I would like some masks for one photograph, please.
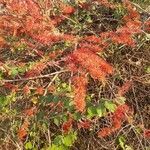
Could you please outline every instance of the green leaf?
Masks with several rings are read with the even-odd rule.
[[[67,84],[66,83],[62,83],[62,87],[65,88],[67,88]]]
[[[3,73],[0,69],[0,80],[4,79],[3,78]]]
[[[82,116],[79,112],[77,112],[73,114],[73,116],[75,120],[79,120],[83,117]]]
[[[64,136],[62,142],[63,140],[63,144],[68,147],[73,145],[73,144],[77,138],[77,132],[70,132],[69,134]]]
[[[63,144],[67,146],[72,146],[73,142],[71,136],[67,136],[63,138]]]
[[[139,127],[135,127],[135,131],[139,134],[143,133],[142,132],[142,129]]]
[[[101,117],[105,115],[106,113],[106,109],[103,103],[101,103],[97,108],[96,110],[99,117]]]
[[[13,77],[19,74],[18,69],[17,71],[17,67],[13,67],[15,68],[11,68],[10,74],[12,75],[10,76],[14,76]]]
[[[62,143],[63,136],[61,135],[57,135],[59,136],[56,136],[53,143],[56,145],[61,145]]]
[[[117,97],[116,102],[121,105],[125,103],[126,99],[125,97]]]
[[[15,93],[13,92],[9,95],[5,96],[1,95],[0,98],[0,107],[5,107],[3,106],[9,105],[9,103],[16,100]]]
[[[1,95],[0,98],[0,107],[2,107],[6,105],[7,105],[7,101],[6,97]]]
[[[37,120],[43,120],[44,116],[45,116],[45,112],[43,111],[39,111],[41,112],[38,112],[36,116],[37,118]]]
[[[118,139],[120,147],[124,150],[125,150],[125,144],[126,140],[123,136],[119,136],[119,139]]]
[[[105,101],[104,106],[105,104],[105,106],[110,112],[114,112],[115,111],[117,106],[112,102],[110,101]]]
[[[145,72],[149,74],[150,72],[150,66],[148,66],[147,68],[146,66]]]
[[[66,122],[68,120],[68,116],[65,114],[63,114],[62,117],[63,122]]]
[[[31,142],[30,141],[25,144],[25,149],[26,149],[29,150],[27,149],[32,149],[33,147]]]
[[[54,123],[58,126],[60,125],[60,118],[59,117],[55,117],[54,119]]]
[[[64,102],[64,107],[67,108],[70,106],[70,102],[71,101],[67,100],[62,101]]]
[[[53,101],[54,102],[56,103],[60,101],[60,97],[58,96],[54,96]]]
[[[54,96],[55,95],[49,94],[45,95],[47,96],[43,96],[40,98],[42,102],[44,102],[48,103],[53,102]]]
[[[133,148],[127,145],[125,145],[125,150],[133,150]]]
[[[53,144],[46,150],[66,150],[64,149],[60,146]]]
[[[91,106],[91,108],[90,106],[87,110],[88,116],[88,118],[92,118],[92,117],[96,116],[97,112],[96,107]]]
[[[18,72],[22,74],[26,72],[26,67],[19,67],[18,70]]]
[[[57,148],[57,146],[53,144],[48,148],[46,149],[49,150],[56,150]]]

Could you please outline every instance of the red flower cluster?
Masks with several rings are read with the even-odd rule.
[[[30,124],[28,120],[26,118],[22,125],[20,129],[18,131],[18,136],[20,140],[24,140],[24,139],[27,135],[27,131],[29,127]]]
[[[60,7],[62,11],[63,14],[71,14],[75,12],[75,10],[72,6],[62,3],[61,3]]]
[[[32,107],[28,109],[24,110],[24,115],[28,116],[26,117],[31,117],[35,115],[37,113],[37,109],[34,105],[34,107]]]
[[[73,121],[72,118],[69,118],[68,121],[64,122],[62,126],[62,129],[64,133],[67,133],[71,130]]]
[[[13,92],[19,91],[18,90],[18,85],[16,85],[9,83],[5,83],[4,86],[4,88],[11,90]]]
[[[11,1],[9,0],[5,2],[6,4],[7,11],[11,14],[15,14],[14,13],[17,15],[4,15],[1,17],[0,26],[3,30],[7,31],[6,33],[8,34],[19,35],[24,33],[25,34],[29,36],[36,41],[46,45],[47,44],[52,44],[53,42],[57,42],[61,40],[72,40],[71,35],[70,36],[68,35],[54,34],[53,29],[54,31],[55,27],[54,25],[56,25],[65,19],[65,18],[61,16],[58,16],[56,17],[60,19],[56,19],[54,16],[49,18],[42,15],[42,12],[40,7],[36,1],[32,0],[13,0]],[[66,5],[62,3],[62,5],[61,9],[63,9],[63,13],[68,15],[74,12],[75,11],[73,7],[69,5],[66,4]],[[9,33],[8,31],[9,29]]]
[[[42,87],[37,87],[36,89],[36,93],[40,95],[43,95],[44,93],[44,88]]]
[[[27,95],[31,93],[30,89],[28,85],[25,85],[23,88],[23,92],[26,96]]]
[[[25,77],[33,77],[41,74],[41,73],[47,66],[48,65],[44,62],[40,62],[36,63],[27,73],[26,71]]]
[[[125,23],[126,24],[122,27],[118,28],[116,32],[112,32],[110,37],[112,41],[119,44],[123,44],[131,46],[135,46],[135,42],[132,36],[137,33],[141,33],[142,32],[141,28],[142,26],[142,22],[140,21],[140,17],[139,13],[135,10],[133,8],[131,4],[128,0],[124,0],[126,1],[123,1],[124,5],[127,9],[128,10],[128,14],[126,16],[125,15],[123,19]]]
[[[112,127],[110,127],[102,128],[98,133],[98,137],[105,137],[110,135],[116,131],[117,130],[121,128],[121,127],[122,122],[126,119],[126,113],[130,112],[129,111],[129,106],[128,106],[125,104],[119,106],[118,107],[114,113],[113,112],[112,121]]]
[[[118,89],[118,94],[119,96],[123,96],[127,91],[128,93],[128,91],[130,88],[132,84],[132,81],[127,81],[122,85],[123,86]]]
[[[78,49],[71,54],[71,61],[77,66],[79,66],[84,69],[88,71],[93,78],[98,79],[102,79],[100,80],[104,81],[107,74],[111,74],[113,73],[113,69],[111,65],[110,65],[105,61],[97,55],[90,51],[89,49],[85,48],[80,48]]]
[[[144,23],[144,30],[148,32],[150,32],[150,19],[148,20]]]
[[[27,5],[27,9],[31,11],[28,11],[28,12],[30,15],[31,16],[36,19],[38,19],[42,18],[41,11],[41,10],[38,4],[33,0],[25,0],[25,2]]]
[[[114,5],[107,0],[93,0],[96,1],[101,5],[105,5],[103,6],[110,8],[114,8]]]
[[[83,76],[74,76],[73,81],[74,98],[74,104],[77,111],[83,112],[85,110],[86,102],[85,103],[86,91],[87,79],[85,75],[81,75]]]
[[[83,120],[85,121],[81,121],[77,124],[79,129],[81,128],[88,129],[91,127],[91,122],[88,120]]]
[[[146,138],[150,138],[150,129],[145,129],[144,132],[144,137]]]

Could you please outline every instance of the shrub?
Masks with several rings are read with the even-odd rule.
[[[15,114],[21,113],[23,116],[20,121],[16,122],[19,126],[14,124],[15,135],[24,145],[25,149],[42,149],[58,150],[70,148],[77,138],[77,134],[76,129],[92,129],[94,126],[93,121],[103,117],[111,119],[111,127],[100,128],[98,132],[98,137],[103,138],[111,135],[120,129],[123,122],[129,123],[128,117],[133,115],[132,110],[129,105],[122,101],[124,95],[131,87],[131,81],[127,81],[123,86],[119,88],[118,93],[113,99],[102,98],[96,103],[92,102],[92,95],[90,95],[88,89],[92,79],[103,86],[107,85],[108,78],[116,74],[115,64],[110,64],[104,55],[105,50],[108,51],[110,47],[114,45],[117,47],[123,46],[132,48],[136,48],[136,38],[140,35],[148,35],[149,25],[147,20],[143,25],[139,12],[135,9],[130,1],[126,0],[119,2],[112,3],[106,0],[83,1],[77,2],[67,2],[59,1],[55,2],[47,0],[43,1],[29,0],[0,0],[1,4],[5,7],[1,15],[0,26],[1,35],[0,40],[2,59],[0,63],[0,83],[4,91],[0,98],[1,103],[0,105],[3,114],[12,114],[7,110],[7,106],[13,105],[15,109],[20,98],[24,101],[17,112],[12,112]],[[90,29],[95,20],[87,12],[99,11],[99,9],[105,10],[99,15],[104,16],[110,11],[114,16],[114,21],[121,17],[121,21],[117,21],[117,25],[112,25],[108,22],[104,21],[107,27],[105,29],[97,30],[88,33],[88,25]],[[52,141],[41,141],[39,146],[36,145],[37,141],[48,131],[51,125],[57,126],[59,136],[56,130],[52,136]],[[121,9],[122,16],[117,15],[117,9]],[[21,111],[23,108],[24,112]]]

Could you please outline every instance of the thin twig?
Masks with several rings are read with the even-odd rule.
[[[0,81],[2,82],[13,82],[24,81],[33,80],[41,78],[47,78],[53,75],[59,74],[62,73],[69,71],[67,70],[60,70],[62,71],[58,71],[53,73],[37,76],[28,78],[23,78],[11,80],[4,79]]]
[[[150,14],[145,10],[139,5],[133,2],[131,2],[134,6],[138,8],[144,12]]]
[[[44,97],[47,93],[48,89],[58,76],[58,74],[56,74],[51,81],[46,88],[44,93],[43,95]]]

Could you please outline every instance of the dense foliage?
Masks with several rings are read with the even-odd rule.
[[[143,40],[143,43],[148,43],[150,36],[150,21],[148,17],[142,18],[141,7],[127,0],[118,1],[96,0],[63,1],[59,0],[0,0],[1,7],[0,16],[0,103],[1,127],[3,132],[0,136],[2,143],[7,139],[6,149],[22,149],[65,150],[73,147],[78,138],[78,132],[86,131],[92,134],[96,134],[96,138],[104,139],[113,136],[117,136],[117,132],[121,132],[124,126],[133,126],[134,111],[134,107],[126,100],[125,95],[134,85],[133,77],[125,78],[121,74],[121,70],[115,61],[115,57],[111,56],[122,49],[122,48],[131,51],[140,47],[138,42]],[[150,132],[148,127],[138,125],[136,133],[140,135],[145,139],[150,138]],[[126,149],[133,149],[126,144],[124,136],[119,136],[119,148]],[[118,86],[114,84],[113,78],[119,82]],[[102,93],[105,88],[106,95]],[[145,10],[144,17],[148,14]],[[147,139],[144,145],[148,145]],[[148,67],[146,71],[148,75]],[[13,146],[9,145],[10,142]]]

